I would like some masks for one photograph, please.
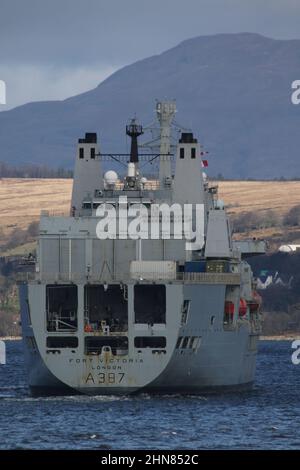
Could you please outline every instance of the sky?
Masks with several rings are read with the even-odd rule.
[[[300,38],[300,0],[121,0],[0,0],[0,79],[6,82],[6,105],[0,104],[1,111],[32,101],[63,99],[94,88],[109,75],[123,66],[164,51],[179,44],[183,40],[197,36],[221,33],[254,32],[274,38],[287,39]]]

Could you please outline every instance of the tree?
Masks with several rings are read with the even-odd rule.
[[[283,220],[283,225],[290,226],[298,226],[300,223],[300,205],[295,205],[297,206],[293,206],[285,216]]]

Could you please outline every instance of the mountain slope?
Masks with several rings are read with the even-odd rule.
[[[126,151],[125,124],[135,112],[142,123],[146,124],[153,120],[154,99],[176,98],[178,111],[177,120],[186,127],[191,127],[210,154],[210,174],[222,173],[227,177],[257,177],[300,176],[299,142],[300,107],[291,104],[291,82],[300,77],[300,40],[273,40],[256,34],[242,33],[199,37],[185,41],[173,49],[127,66],[115,73],[93,90],[63,101],[31,103],[0,114],[0,160],[13,164],[25,162],[72,167],[76,140],[86,131],[97,131],[100,135],[102,151]]]

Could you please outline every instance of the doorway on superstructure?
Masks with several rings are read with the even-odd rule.
[[[128,292],[127,285],[121,284],[109,284],[97,285],[87,284],[84,288],[84,310],[85,332],[101,332],[105,334],[128,331]]]
[[[77,286],[72,284],[69,285],[57,284],[46,286],[46,313],[47,331],[51,332],[68,331],[77,331],[77,319],[78,297]]]

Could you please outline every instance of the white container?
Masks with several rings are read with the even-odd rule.
[[[130,265],[130,274],[132,279],[141,280],[176,280],[176,262],[172,261],[132,261]]]

